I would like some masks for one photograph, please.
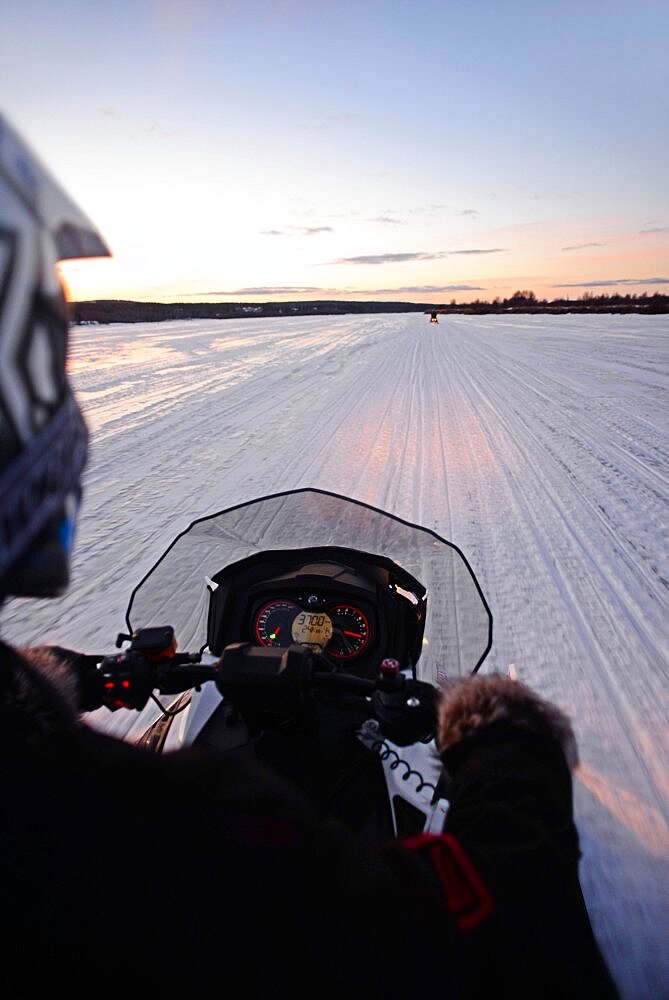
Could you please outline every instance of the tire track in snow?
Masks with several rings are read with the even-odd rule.
[[[546,551],[547,542],[537,527],[535,511],[546,505],[554,509],[563,527],[563,536],[557,550],[557,557],[545,559],[545,566],[569,614],[583,652],[583,660],[593,665],[607,693],[607,699],[625,737],[636,734],[635,756],[660,811],[669,823],[667,775],[656,751],[657,734],[666,733],[667,715],[657,707],[662,704],[660,691],[652,691],[640,702],[635,684],[624,685],[625,673],[611,665],[611,649],[625,643],[626,632],[619,622],[629,620],[625,600],[626,592],[620,592],[607,577],[593,553],[592,547],[561,500],[554,483],[550,483],[546,464],[541,464],[541,476],[533,466],[531,456],[541,453],[545,445],[534,429],[533,414],[519,415],[527,404],[527,395],[514,407],[515,421],[511,417],[506,401],[519,396],[508,392],[503,395],[499,392],[499,381],[484,383],[480,367],[471,367],[462,373],[468,380],[473,394],[479,397],[479,405],[493,414],[489,426],[496,436],[502,428],[523,459],[525,474],[522,490],[512,489],[520,520],[533,532],[537,552]],[[569,550],[569,542],[578,548],[578,563],[589,567],[585,577],[596,600],[584,600],[578,576],[564,569],[572,560],[559,553]],[[601,645],[593,640],[593,610],[616,639],[607,652],[601,653]],[[616,536],[598,508],[574,481],[581,502],[591,513],[590,523],[599,521],[607,531]],[[654,647],[651,637],[642,631],[641,642],[649,651],[647,669],[651,673],[656,665],[651,654]],[[620,735],[613,730],[610,740],[611,750],[621,745]],[[598,585],[591,589],[592,579],[598,580]],[[552,695],[559,702],[562,693]],[[529,449],[520,444],[533,442]],[[598,724],[598,739],[601,740],[601,728]]]

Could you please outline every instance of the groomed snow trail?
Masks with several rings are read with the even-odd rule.
[[[180,530],[196,517],[268,493],[309,485],[349,495],[431,528],[459,545],[473,567],[494,614],[493,648],[483,671],[516,669],[520,678],[562,706],[574,720],[582,761],[576,785],[576,808],[583,849],[582,882],[595,929],[624,996],[630,1000],[669,998],[669,708],[668,681],[669,319],[664,316],[452,316],[433,326],[420,314],[79,327],[72,334],[72,374],[93,435],[71,591],[59,602],[12,602],[3,612],[3,635],[18,642],[52,641],[94,652],[112,651],[130,591]],[[121,734],[125,722],[115,714],[106,727]]]

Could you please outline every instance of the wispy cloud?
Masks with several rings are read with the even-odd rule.
[[[411,261],[438,259],[444,255],[440,253],[386,253],[388,254],[367,255],[363,255],[346,258],[340,258],[325,262],[329,264],[341,264],[372,265],[388,263],[403,263]]]
[[[443,255],[467,255],[490,254],[506,252],[506,248],[491,248],[489,249],[464,249],[448,251]]]
[[[424,206],[420,206],[408,209],[408,212],[412,214],[436,213],[446,209],[447,205],[437,203]]]
[[[407,225],[408,223],[404,220],[388,215],[380,215],[369,219],[370,222],[393,225]]]
[[[371,289],[367,290],[365,294],[394,294],[403,293],[418,294],[439,293],[461,291],[475,291],[484,290],[482,286],[476,286],[460,284],[438,286],[434,285],[420,286],[405,286],[393,288]]]
[[[639,232],[643,234],[664,233],[669,233],[669,226],[660,226],[656,227],[650,227],[639,230]]]
[[[207,296],[215,297],[230,296],[266,295],[289,294],[303,294],[320,293],[325,290],[317,287],[287,286],[258,286],[228,290],[208,291],[192,293],[180,297],[191,297],[196,294],[198,297]]]
[[[383,210],[379,216],[369,221],[378,221],[382,222],[387,221],[399,222],[398,214],[419,215],[433,215],[440,214],[448,209],[449,215],[454,215],[460,217],[478,218],[480,215],[480,211],[474,208],[456,209],[453,207],[449,207],[444,204],[431,204],[422,206],[415,206],[408,208],[387,208]],[[402,220],[402,224],[409,224],[407,223]]]
[[[576,251],[588,248],[605,246],[606,244],[595,242],[590,242],[581,244],[563,247],[561,252]]]
[[[274,229],[261,231],[261,235],[278,236],[312,236],[324,233],[334,232],[333,228],[329,226],[319,226],[299,227],[291,226],[281,230]]]
[[[257,297],[279,295],[288,295],[295,296],[316,294],[323,297],[335,297],[348,296],[355,298],[361,295],[368,296],[407,294],[428,295],[439,293],[466,291],[485,291],[483,286],[464,284],[448,284],[446,285],[422,285],[359,289],[341,288],[327,288],[312,286],[255,286],[227,290],[203,291],[178,294],[176,298],[228,297],[251,296]]]
[[[491,254],[505,252],[505,248],[492,248],[488,249],[454,250],[449,251],[433,252],[393,253],[382,254],[362,255],[346,258],[338,258],[324,263],[331,264],[375,265],[393,263],[405,263],[413,261],[435,260],[444,258],[453,255],[470,255]]]
[[[572,283],[563,283],[550,286],[556,288],[587,287],[599,287],[615,285],[626,285],[633,286],[655,284],[669,284],[669,278],[653,277],[654,278],[636,279],[627,278],[623,279],[600,280]]]

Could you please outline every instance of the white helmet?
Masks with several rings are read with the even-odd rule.
[[[0,601],[6,596],[54,596],[62,592],[69,582],[69,559],[87,449],[87,428],[68,382],[65,369],[69,322],[66,301],[55,264],[60,260],[111,255],[107,247],[86,216],[76,206],[0,114]]]

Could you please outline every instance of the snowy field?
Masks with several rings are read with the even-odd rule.
[[[597,936],[626,1000],[667,1000],[669,991],[669,316],[452,316],[432,326],[422,314],[82,326],[72,331],[71,372],[93,436],[70,593],[58,602],[12,602],[3,612],[3,635],[19,642],[55,641],[91,652],[113,652],[131,590],[177,533],[203,514],[271,492],[308,485],[349,495],[431,528],[462,548],[479,580],[494,615],[493,649],[481,670],[506,670],[513,662],[520,678],[563,707],[573,719],[583,760],[576,785],[576,808],[583,849],[582,884]]]

